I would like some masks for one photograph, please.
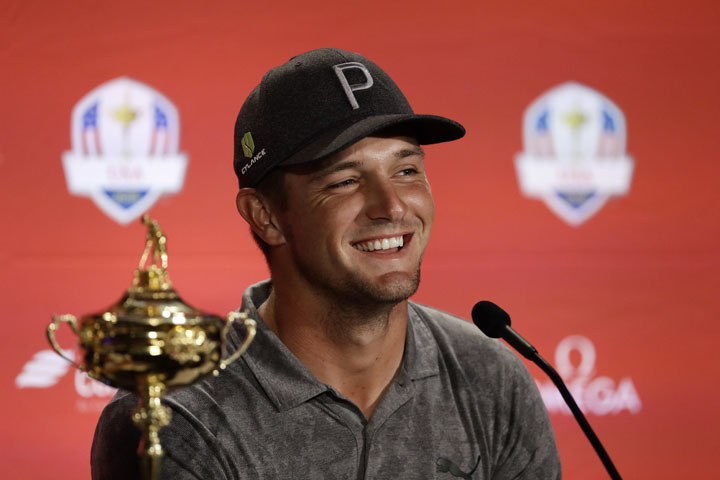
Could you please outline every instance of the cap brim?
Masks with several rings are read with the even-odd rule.
[[[308,144],[289,156],[281,165],[296,165],[321,159],[345,149],[363,138],[390,127],[402,125],[410,128],[421,145],[432,144],[456,140],[464,136],[465,130],[463,126],[455,121],[444,117],[432,115],[402,114],[390,114],[373,116],[345,125],[334,128],[312,139]]]

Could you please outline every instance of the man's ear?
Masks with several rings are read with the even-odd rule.
[[[240,214],[249,225],[253,232],[257,235],[269,245],[276,246],[285,243],[285,238],[280,228],[276,218],[273,214],[269,202],[264,198],[253,188],[242,188],[238,193],[236,199],[237,208]]]

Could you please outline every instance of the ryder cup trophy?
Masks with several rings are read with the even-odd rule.
[[[230,312],[226,319],[200,311],[183,302],[172,287],[167,271],[168,259],[166,247],[167,240],[157,223],[146,215],[142,221],[147,227],[146,244],[132,284],[118,303],[99,313],[85,315],[79,320],[71,314],[55,316],[46,331],[51,345],[58,354],[91,377],[114,387],[135,391],[141,400],[133,413],[133,422],[143,431],[139,451],[142,470],[147,479],[158,479],[163,451],[159,437],[159,430],[170,422],[171,409],[161,403],[161,397],[169,390],[188,385],[210,373],[217,375],[247,350],[256,332],[256,323],[243,312]],[[56,331],[62,323],[67,323],[77,337],[83,354],[82,361],[78,364],[64,354],[55,338]],[[244,340],[230,356],[223,358],[228,332],[236,321],[244,322]]]

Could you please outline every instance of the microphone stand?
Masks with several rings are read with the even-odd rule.
[[[502,338],[520,354],[537,365],[548,375],[560,392],[564,400],[604,465],[612,480],[622,480],[609,456],[580,409],[560,376],[547,361],[542,358],[534,347],[510,327],[511,323],[509,315],[501,308],[489,301],[480,301],[472,308],[472,320],[489,338]]]
[[[548,362],[546,362],[535,350],[532,355],[524,355],[537,365],[547,374],[558,389],[569,408],[599,457],[612,480],[621,480],[621,477],[599,439],[588,422],[563,381],[557,372],[556,372]]]

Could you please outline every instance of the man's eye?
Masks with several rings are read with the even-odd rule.
[[[415,168],[408,168],[401,170],[399,173],[404,176],[409,176],[414,175],[418,173],[418,170]]]
[[[354,179],[346,179],[342,181],[332,184],[328,187],[333,189],[340,188],[354,184],[357,181]]]

